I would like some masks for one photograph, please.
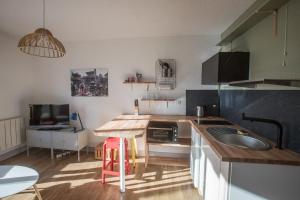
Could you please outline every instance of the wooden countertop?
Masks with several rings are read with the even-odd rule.
[[[159,121],[182,122],[186,122],[191,124],[195,129],[210,146],[222,161],[235,162],[242,162],[272,164],[298,165],[300,165],[300,155],[292,151],[287,149],[281,150],[274,148],[274,144],[266,139],[261,137],[254,133],[237,125],[229,126],[226,127],[233,127],[239,129],[245,130],[251,135],[269,142],[273,147],[272,149],[265,151],[258,151],[245,149],[234,147],[229,146],[221,143],[214,139],[206,130],[210,126],[219,126],[217,125],[198,125],[194,120],[198,118],[190,116],[174,115],[121,115],[116,118],[112,121],[122,121],[122,120],[135,122],[142,120],[146,125],[146,121]],[[224,119],[219,117],[209,117],[204,119]]]
[[[137,119],[126,119],[122,120],[113,120],[106,123],[100,127],[94,130],[94,134],[97,136],[112,137],[118,137],[133,138],[139,135],[143,135],[145,132],[149,123],[149,120]]]
[[[123,119],[125,120],[113,120],[104,124],[104,125],[94,130],[96,132],[105,132],[124,131],[131,131],[144,130],[147,128],[149,121],[150,120],[139,120],[131,119],[133,120],[127,119]]]
[[[198,118],[193,116],[175,115],[121,115],[117,117],[113,120],[141,120],[158,121],[175,122],[189,122]],[[212,117],[204,118],[202,119],[222,119],[224,118]]]

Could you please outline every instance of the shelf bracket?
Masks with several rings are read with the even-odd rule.
[[[272,13],[273,23],[273,33],[274,37],[277,37],[278,33],[278,9],[273,9],[275,10],[260,10],[255,12],[260,13]]]

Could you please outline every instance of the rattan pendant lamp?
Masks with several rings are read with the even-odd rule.
[[[66,52],[64,47],[62,43],[54,37],[50,31],[45,28],[45,0],[43,0],[43,28],[40,28],[36,29],[34,33],[32,33],[28,34],[21,38],[18,44],[18,48],[19,48],[21,52],[31,55],[49,58],[55,58],[62,57],[64,56]]]

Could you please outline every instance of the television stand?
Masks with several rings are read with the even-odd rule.
[[[51,149],[51,159],[54,159],[54,150],[57,149],[62,150],[77,151],[78,157],[78,161],[80,161],[80,151],[84,148],[86,148],[88,154],[88,131],[86,130],[85,129],[74,133],[74,129],[72,127],[70,128],[61,128],[58,130],[49,130],[49,128],[41,128],[35,127],[33,128],[29,128],[26,130],[27,144],[27,156],[29,156],[29,151],[31,147],[35,147],[46,148]]]

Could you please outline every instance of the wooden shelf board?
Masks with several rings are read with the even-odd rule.
[[[264,1],[258,0],[252,4],[243,14],[239,16],[239,18],[234,21],[221,35],[221,41],[216,45],[218,46],[222,46],[227,44],[231,42],[244,33],[252,27],[254,26],[266,17],[272,14],[272,10],[276,10],[280,8],[282,6],[290,0],[266,0]]]
[[[164,143],[146,142],[150,145],[164,146],[167,147],[190,147],[191,145],[191,138],[177,138],[177,142],[175,143]]]
[[[154,81],[147,81],[133,82],[128,82],[124,81],[123,84],[156,84],[156,82]]]
[[[176,99],[141,99],[141,101],[148,101],[161,102],[165,102],[176,101]]]

